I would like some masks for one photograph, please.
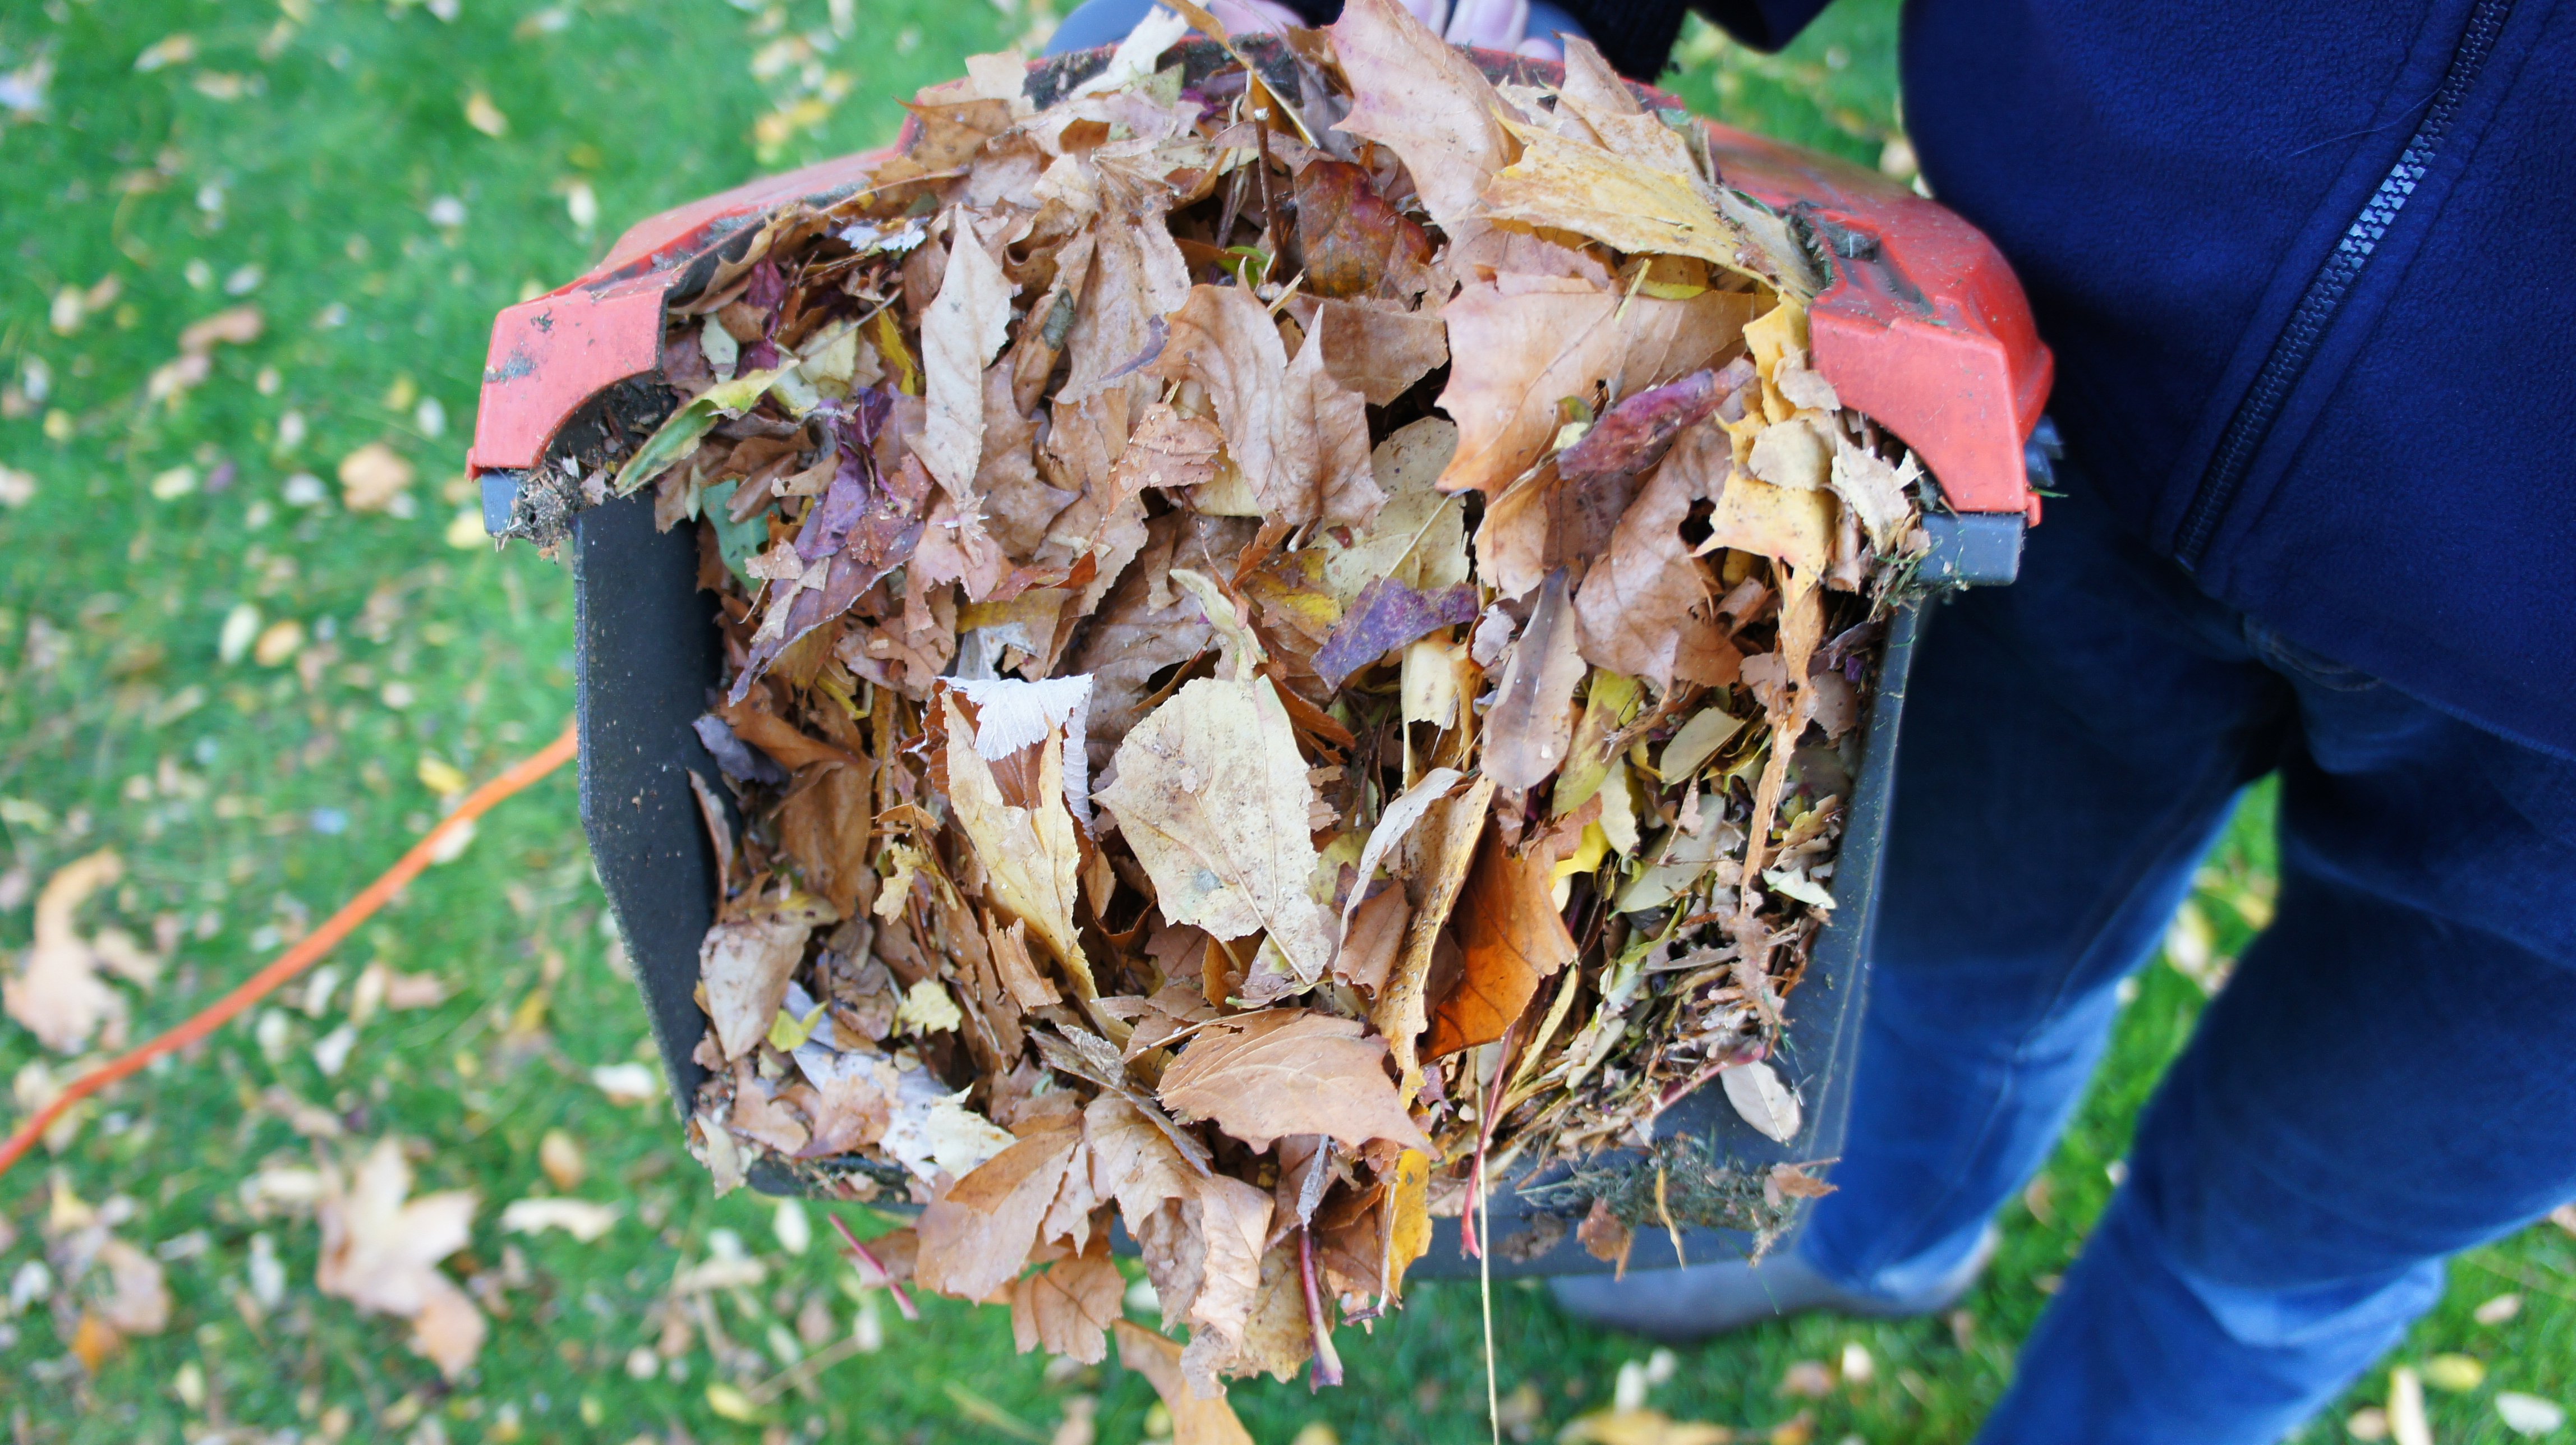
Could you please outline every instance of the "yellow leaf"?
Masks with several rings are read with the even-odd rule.
[[[1598,146],[1538,128],[1504,121],[1523,144],[1521,159],[1497,174],[1482,195],[1493,218],[1580,234],[1624,253],[1694,257],[1758,280],[1768,279],[1739,260],[1739,252],[1751,243],[1703,194],[1696,178],[1639,162]]]
[[[1097,995],[1090,968],[1079,941],[1074,915],[1079,885],[1080,847],[1075,824],[1063,801],[1063,735],[1051,728],[1041,745],[1039,776],[1032,807],[1016,808],[1005,801],[990,767],[974,748],[974,733],[953,693],[944,693],[951,808],[987,871],[989,896],[998,909],[1026,925],[1066,969],[1084,999]]]

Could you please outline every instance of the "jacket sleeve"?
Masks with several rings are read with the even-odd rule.
[[[1698,0],[1695,5],[1689,0],[1566,0],[1567,8],[1587,29],[1591,38],[1615,68],[1634,79],[1651,82],[1667,68],[1687,8],[1696,8],[1742,43],[1765,52],[1784,48],[1824,7],[1828,0]]]

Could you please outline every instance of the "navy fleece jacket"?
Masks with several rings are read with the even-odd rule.
[[[2203,587],[2308,648],[2501,733],[2576,754],[2576,226],[2576,0],[2400,0],[2248,6],[2203,0],[1908,0],[1901,25],[1905,112],[1924,174],[1938,198],[1984,230],[2015,265],[2059,365],[2052,410],[2076,462],[2136,530],[2191,569]],[[1641,77],[1660,71],[1683,14],[1681,0],[1566,0],[1616,64]],[[1776,49],[1814,17],[1822,0],[1710,0],[1711,17],[1752,45]]]

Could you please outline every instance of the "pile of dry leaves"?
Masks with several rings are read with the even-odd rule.
[[[1791,225],[1725,185],[1685,118],[1652,112],[1580,43],[1559,85],[1496,84],[1390,0],[1352,0],[1337,26],[1246,46],[1187,45],[1168,14],[1078,85],[995,56],[917,100],[918,142],[837,206],[781,212],[671,314],[663,368],[682,405],[589,493],[654,488],[662,524],[695,523],[729,652],[724,702],[698,726],[731,787],[701,794],[722,862],[721,916],[702,946],[707,1067],[691,1141],[726,1186],[764,1160],[829,1195],[925,1204],[917,1229],[877,1242],[871,1268],[948,1295],[1010,1302],[1021,1344],[1097,1361],[1123,1295],[1108,1236],[1123,1224],[1186,1347],[1155,1367],[1211,1394],[1225,1375],[1336,1371],[1331,1331],[1389,1309],[1431,1226],[1505,1171],[1640,1141],[1660,1110],[1722,1073],[1748,1117],[1786,1138],[1796,1105],[1762,1060],[1824,918],[1857,722],[1891,593],[1922,548],[1915,462],[1807,367],[1805,308],[1819,271]]]

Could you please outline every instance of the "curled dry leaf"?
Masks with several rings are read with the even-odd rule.
[[[1488,833],[1466,882],[1460,902],[1462,970],[1455,987],[1434,1006],[1423,1054],[1435,1058],[1499,1039],[1528,1006],[1540,983],[1576,958],[1578,950],[1552,898],[1550,870],[1545,862],[1511,855],[1497,834]]]
[[[1252,1439],[1221,1392],[1209,1398],[1198,1395],[1183,1374],[1181,1345],[1122,1318],[1114,1323],[1123,1366],[1147,1377],[1172,1419],[1173,1445],[1252,1445]]]
[[[1371,472],[1364,399],[1330,376],[1320,336],[1307,336],[1292,363],[1269,310],[1247,288],[1197,285],[1170,321],[1170,340],[1151,372],[1172,381],[1205,386],[1232,456],[1264,512],[1291,523],[1364,526],[1384,501]]]

